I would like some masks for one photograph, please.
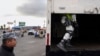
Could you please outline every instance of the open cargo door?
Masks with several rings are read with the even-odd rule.
[[[78,25],[78,33],[76,33],[74,34],[79,36],[73,36],[72,41],[71,39],[71,44],[76,48],[84,49],[93,50],[95,49],[96,50],[100,49],[100,26],[99,28],[100,24],[100,20],[99,22],[100,14],[76,14],[76,17]],[[61,24],[61,19],[62,15],[65,15],[63,14],[52,14],[51,21],[52,22],[51,25],[51,47],[54,47],[52,48],[56,47],[56,45],[60,42],[64,35],[66,31],[65,28],[66,27]]]

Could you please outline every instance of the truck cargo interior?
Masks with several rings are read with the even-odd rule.
[[[99,18],[100,20],[100,14],[76,14],[77,24],[78,22],[78,28],[74,30],[77,30],[75,34],[75,37],[74,35],[71,41],[71,44],[76,48],[84,49],[91,50],[97,49],[98,51],[100,48],[100,23]],[[59,43],[63,37],[66,31],[65,28],[65,26],[61,24],[61,18],[63,14],[52,14],[51,17],[51,23],[52,21],[51,26],[51,46],[53,46]]]

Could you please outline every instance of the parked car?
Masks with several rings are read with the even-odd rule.
[[[23,32],[22,29],[23,31],[22,27],[16,26],[17,27],[12,27],[12,32],[15,32],[17,36],[21,37],[21,36]]]
[[[45,32],[46,34],[45,30],[41,29],[39,31],[39,36],[40,38],[44,38],[45,36]]]
[[[32,29],[28,31],[28,35],[34,35],[36,31]]]

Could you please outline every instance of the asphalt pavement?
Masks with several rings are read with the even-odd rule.
[[[34,36],[28,36],[26,33],[24,37],[21,37],[17,38],[17,44],[14,50],[15,56],[45,56],[45,38],[37,38],[39,37],[35,38]],[[0,40],[0,45],[1,43],[1,38]]]

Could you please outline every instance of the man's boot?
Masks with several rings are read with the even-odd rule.
[[[66,48],[66,44],[65,40],[62,40],[58,45],[57,43],[57,47],[66,52],[67,52]]]
[[[70,44],[70,39],[65,41],[66,47],[72,47],[71,42]]]

